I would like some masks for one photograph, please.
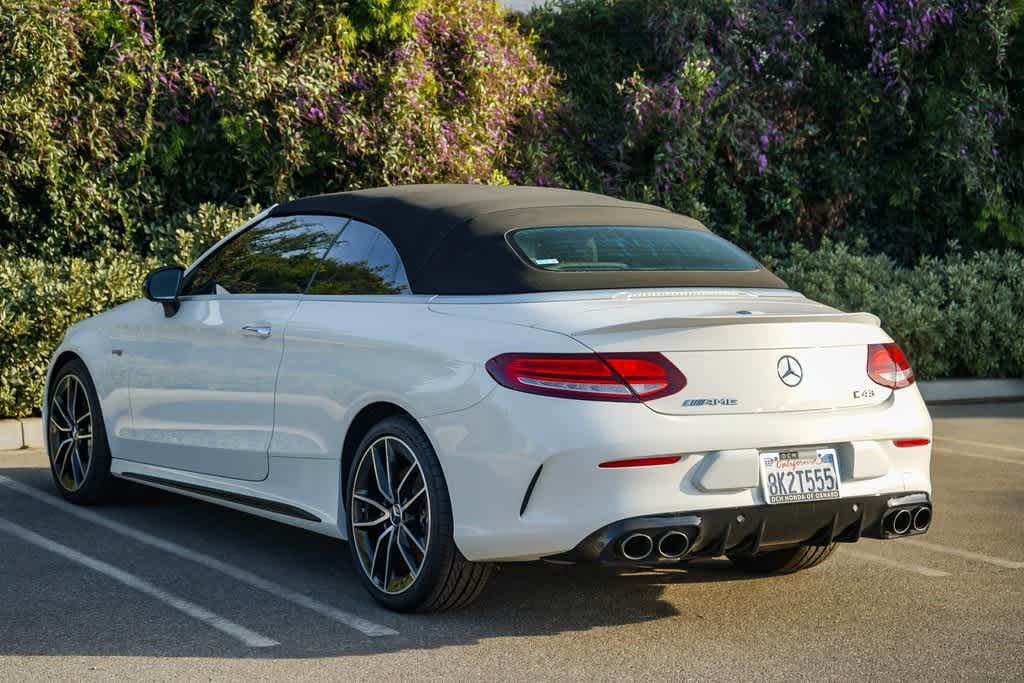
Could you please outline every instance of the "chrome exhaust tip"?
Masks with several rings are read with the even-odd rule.
[[[689,549],[690,545],[690,539],[686,533],[676,530],[672,530],[661,535],[658,541],[657,549],[660,556],[667,559],[678,559],[685,555]]]
[[[906,509],[901,509],[892,516],[890,524],[892,532],[900,536],[906,533],[911,529],[913,521],[913,517],[910,511]]]
[[[633,533],[622,540],[620,544],[620,551],[623,557],[629,560],[636,561],[643,560],[650,556],[654,548],[654,544],[652,538],[648,535],[644,533]]]
[[[927,507],[920,507],[914,512],[913,519],[913,529],[918,532],[923,532],[929,527],[932,517],[931,509]]]

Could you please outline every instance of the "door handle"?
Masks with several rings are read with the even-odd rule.
[[[268,338],[271,334],[272,328],[268,325],[246,325],[241,328],[243,335],[261,338]]]

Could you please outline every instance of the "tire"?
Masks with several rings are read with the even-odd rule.
[[[431,612],[465,607],[480,595],[493,570],[493,564],[468,562],[459,552],[453,538],[454,523],[449,493],[436,453],[420,427],[408,416],[393,416],[383,420],[370,429],[357,448],[348,473],[345,492],[349,545],[355,567],[361,581],[376,601],[389,609],[400,612]]]
[[[111,457],[108,440],[99,400],[92,380],[84,364],[78,359],[73,359],[61,367],[52,379],[48,398],[47,445],[51,474],[58,491],[64,498],[76,504],[88,505],[106,502],[114,495],[118,483],[110,471]]]
[[[734,566],[745,572],[763,574],[789,574],[819,565],[831,556],[837,547],[837,542],[822,546],[814,545],[807,545],[767,552],[752,556],[728,556]]]

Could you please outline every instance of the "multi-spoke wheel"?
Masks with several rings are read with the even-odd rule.
[[[426,436],[411,418],[395,416],[384,420],[371,429],[357,449],[349,470],[347,493],[350,547],[362,580],[375,598],[389,608],[401,611],[433,611],[466,605],[479,594],[491,572],[491,565],[468,562],[454,546],[451,506],[445,481],[436,455]]]
[[[51,395],[48,427],[51,446],[53,471],[58,483],[70,492],[78,490],[84,482],[92,462],[93,438],[93,422],[88,397],[81,380],[73,374],[66,374],[59,381]]]
[[[352,512],[353,542],[362,567],[372,582],[386,594],[397,594],[409,589],[422,569],[430,539],[430,513],[429,496],[421,467],[410,446],[396,436],[383,436],[371,444],[362,454],[357,464],[350,508]]]
[[[72,360],[61,368],[51,380],[47,414],[47,442],[52,474],[60,492],[67,498],[75,502],[84,503],[96,502],[110,491],[112,484],[110,469],[110,455],[98,402],[93,384],[83,364],[77,360]]]

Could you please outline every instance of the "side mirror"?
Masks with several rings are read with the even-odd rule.
[[[163,304],[165,313],[168,317],[174,314],[178,308],[178,297],[185,269],[179,265],[171,265],[155,269],[146,276],[143,286],[143,291],[145,298],[151,301]]]

